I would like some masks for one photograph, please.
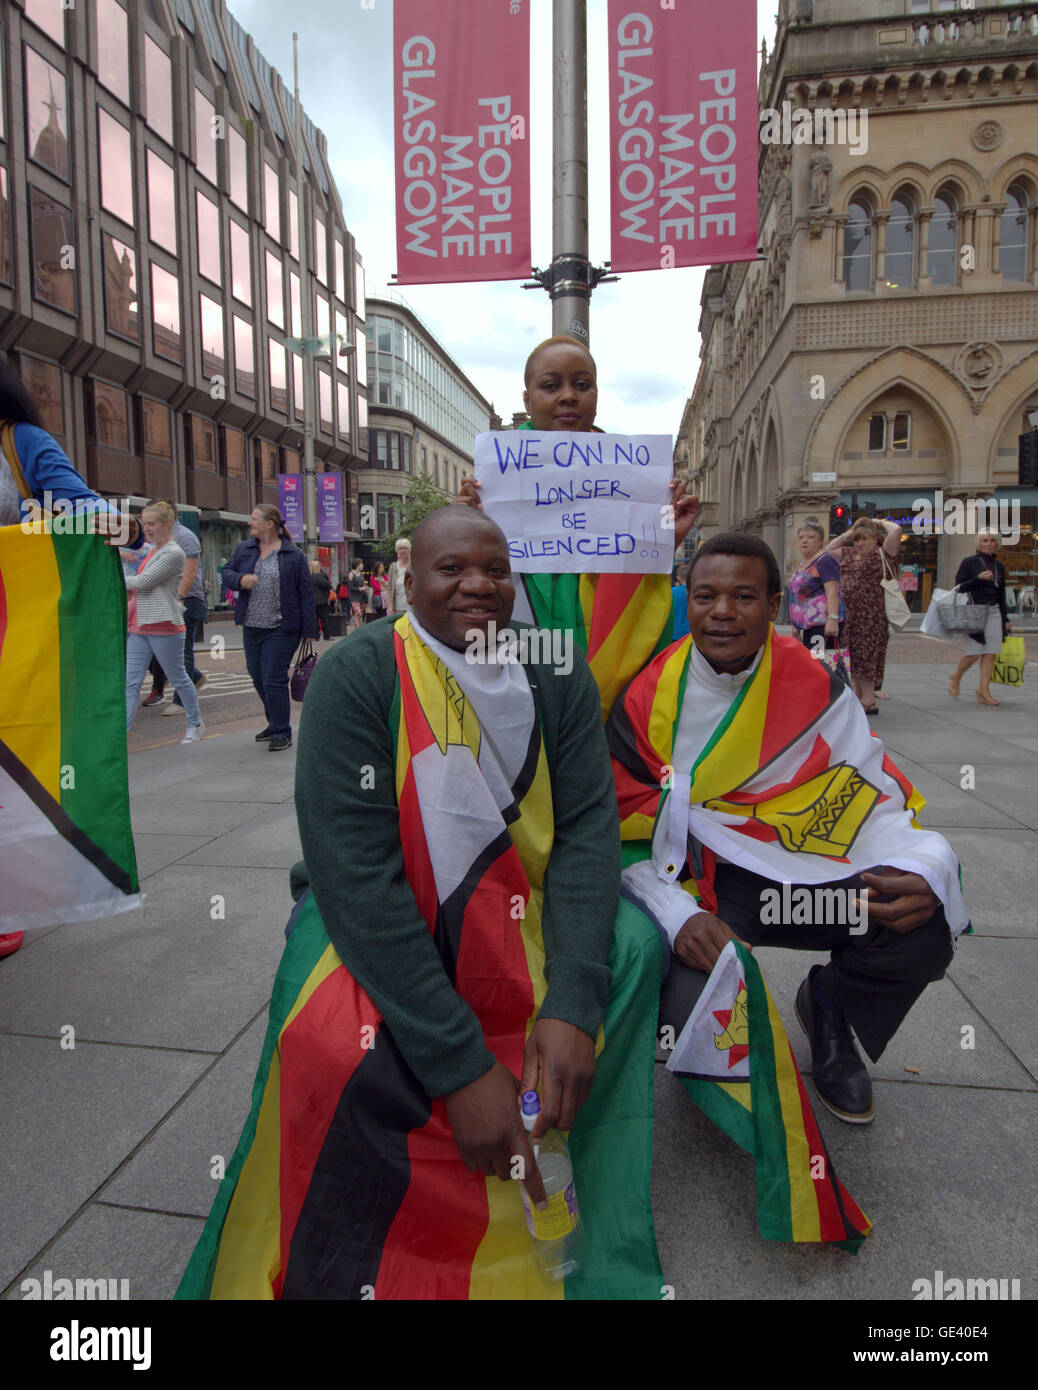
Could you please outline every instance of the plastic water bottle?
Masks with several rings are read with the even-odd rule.
[[[537,1211],[524,1185],[520,1183],[520,1192],[537,1264],[548,1279],[560,1280],[579,1270],[583,1255],[583,1234],[568,1147],[561,1133],[551,1129],[534,1146],[534,1153],[546,1193],[547,1207]],[[540,1102],[537,1091],[526,1091],[521,1098],[522,1121],[527,1132],[532,1132],[540,1112]]]

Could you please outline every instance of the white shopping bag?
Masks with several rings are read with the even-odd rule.
[[[942,620],[942,605],[951,605],[956,601],[957,589],[947,590],[939,588],[934,588],[931,593],[929,605],[922,621],[921,630],[924,634],[936,637],[951,637],[959,635],[948,630]]]

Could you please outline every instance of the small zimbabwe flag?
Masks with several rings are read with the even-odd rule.
[[[872,1226],[837,1178],[817,1124],[781,1020],[751,951],[733,940],[723,950],[694,1009],[676,1042],[667,1064],[707,1116],[755,1159],[758,1225],[764,1239],[800,1242],[833,1242],[856,1254]]]
[[[96,919],[139,907],[138,879],[129,813],[125,703],[126,593],[116,552],[94,535],[52,534],[46,522],[39,532],[25,533],[19,525],[0,528],[0,877],[3,885],[0,930],[7,932]]]

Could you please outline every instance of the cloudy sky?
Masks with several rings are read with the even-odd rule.
[[[229,8],[292,90],[292,30],[300,35],[300,92],[305,110],[327,137],[330,162],[348,224],[365,263],[369,295],[388,285],[395,266],[393,141],[392,0],[374,0],[373,8],[363,8],[360,0],[229,0]],[[591,346],[599,367],[599,425],[617,432],[675,434],[698,370],[701,269],[691,268],[630,274],[595,291],[591,304]],[[518,281],[436,286],[407,286],[401,294],[505,420],[522,407],[522,366],[531,347],[551,333],[551,303],[544,290],[522,290]],[[545,268],[551,261],[551,0],[531,0],[531,180],[533,264]],[[609,257],[608,78],[606,42],[606,0],[588,0],[590,257],[597,266]],[[771,49],[775,29],[776,0],[758,0],[758,39],[764,34]]]

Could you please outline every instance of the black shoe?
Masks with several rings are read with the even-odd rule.
[[[268,751],[278,751],[290,747],[292,743],[291,737],[279,736],[270,739],[268,746]]]
[[[273,738],[269,726],[255,735],[255,742],[261,742],[266,741]]]
[[[810,1042],[812,1054],[812,1078],[816,1094],[829,1111],[845,1122],[856,1124],[868,1124],[875,1118],[871,1081],[855,1046],[846,1019],[838,1009],[829,1009],[820,1004],[813,990],[813,978],[823,967],[815,964],[798,990],[795,1006],[798,1019]]]

